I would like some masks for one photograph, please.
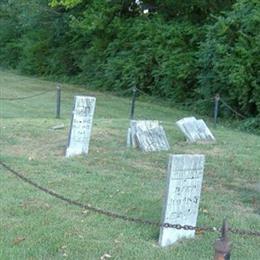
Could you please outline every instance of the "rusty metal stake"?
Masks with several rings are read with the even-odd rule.
[[[232,243],[229,240],[227,235],[228,231],[228,225],[226,219],[224,219],[221,231],[221,237],[215,241],[215,255],[214,260],[230,260],[231,254]]]

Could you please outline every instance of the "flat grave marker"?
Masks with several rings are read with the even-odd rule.
[[[148,152],[154,151],[169,150],[170,148],[165,132],[163,128],[159,123],[159,121],[143,120],[131,120],[130,124],[130,128],[128,129],[127,142],[127,146],[129,147],[138,148],[143,151]]]
[[[68,144],[66,151],[66,157],[71,157],[77,155],[84,154],[88,154],[93,118],[94,113],[95,109],[96,99],[95,97],[81,96],[74,96],[74,105],[71,122],[69,135]]]
[[[186,137],[188,142],[192,143],[199,142],[214,142],[215,138],[207,126],[205,122],[201,119],[198,120],[194,117],[186,117],[176,122],[177,125]]]
[[[202,183],[204,168],[205,156],[197,154],[195,155],[170,155],[168,166],[168,170],[167,185],[163,210],[161,223],[177,224],[184,225],[196,226]],[[191,238],[195,236],[195,231],[191,230],[175,229],[171,228],[161,227],[160,230],[159,245],[162,247],[168,246],[183,238]]]

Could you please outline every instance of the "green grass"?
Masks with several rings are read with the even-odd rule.
[[[232,226],[244,229],[260,229],[260,137],[219,126],[213,131],[218,143],[205,145],[200,144],[188,145],[174,124],[177,119],[190,115],[189,112],[145,102],[137,102],[136,114],[139,119],[159,119],[165,128],[171,147],[170,152],[146,153],[126,148],[126,134],[129,123],[129,99],[122,98],[77,86],[62,85],[62,100],[61,119],[55,119],[55,83],[17,75],[6,71],[0,71],[1,97],[26,96],[53,89],[54,91],[38,97],[15,101],[1,100],[1,118],[0,131],[1,159],[13,168],[40,184],[73,199],[122,214],[158,221],[160,220],[165,187],[168,153],[202,153],[206,155],[206,163],[198,221],[198,225],[220,226],[225,216]],[[0,213],[1,228],[0,233],[0,259],[98,259],[107,252],[114,259],[212,259],[214,254],[213,243],[217,237],[217,233],[206,233],[198,235],[194,239],[182,241],[175,245],[165,249],[158,247],[159,228],[131,223],[107,217],[69,205],[37,190],[27,184],[22,182],[0,167],[1,188],[0,193],[1,204]],[[89,155],[65,159],[64,156],[74,94],[96,95],[97,102]],[[233,243],[232,259],[259,259],[260,237],[233,235],[229,235]],[[64,123],[65,129],[53,131],[49,127]],[[212,122],[204,117],[208,124],[212,129]]]

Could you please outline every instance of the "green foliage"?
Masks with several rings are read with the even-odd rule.
[[[224,0],[226,1],[218,0],[164,0],[140,0],[141,6],[149,6],[156,10],[157,13],[159,13],[168,19],[175,17],[183,16],[198,22],[204,20],[208,15],[210,13],[225,9],[231,5],[235,0]],[[63,6],[68,9],[69,9],[86,2],[90,3],[97,2],[101,6],[108,3],[115,6],[118,5],[125,11],[129,11],[130,5],[133,12],[133,6],[136,5],[134,0],[120,0],[98,1],[94,1],[72,0],[50,0],[50,4],[52,7]]]
[[[50,3],[51,6],[54,7],[61,5],[62,5],[68,8],[71,8],[77,5],[83,1],[81,0],[51,0]]]
[[[1,65],[20,69],[23,72],[31,74],[73,74],[74,69],[73,62],[73,58],[67,53],[70,52],[68,26],[68,17],[66,13],[56,11],[48,8],[47,1],[34,1],[6,1],[0,5],[0,36],[1,40],[0,45],[0,51]]]
[[[257,1],[238,0],[231,12],[225,11],[233,4],[233,0],[224,1],[218,0],[189,1],[151,0],[143,1],[141,6],[136,5],[134,0],[113,0],[109,1],[91,0],[35,0],[3,0],[0,4],[0,65],[9,67],[17,68],[23,72],[31,74],[63,76],[71,77],[80,82],[87,82],[93,86],[109,90],[120,91],[135,85],[147,93],[169,99],[171,102],[191,103],[201,98],[211,98],[217,91],[225,98],[230,105],[244,114],[254,116],[259,115],[260,99],[260,91],[258,79],[259,64],[257,60],[259,49],[259,5]],[[144,14],[142,10],[146,8],[153,8],[152,12]],[[198,109],[209,110],[210,103],[205,107],[203,103]],[[213,22],[208,18],[215,17]],[[226,12],[220,16],[220,11]]]
[[[100,46],[99,53],[103,53],[101,58],[96,60],[94,67],[99,69],[93,74],[86,75],[99,86],[108,89],[116,89],[120,88],[125,89],[135,85],[144,91],[150,94],[154,94],[180,101],[183,101],[187,96],[192,95],[193,81],[196,70],[195,52],[196,48],[196,41],[199,35],[197,28],[188,22],[166,23],[160,18],[149,20],[141,17],[139,18],[130,18],[122,25],[118,26],[118,20],[114,20],[111,26],[111,32],[117,32],[113,41],[108,41],[107,45],[98,44],[98,38],[92,47],[93,53],[88,54],[93,56],[93,60],[97,57],[93,46]],[[88,67],[92,63],[82,63],[82,71],[86,72],[90,71]]]
[[[19,8],[13,5],[7,1],[2,1],[0,4],[0,56],[1,66],[8,66],[15,67],[15,65],[19,59],[20,55],[21,49],[18,43],[19,38],[21,37],[22,31],[18,18]],[[20,31],[17,30],[18,27],[20,27]]]
[[[220,10],[224,10],[229,7],[230,7],[233,2],[234,4],[234,0],[224,0],[226,1],[218,0],[174,0],[176,1],[168,0],[158,0],[154,1],[156,6],[158,6],[158,9],[166,18],[171,19],[174,17],[184,17],[200,23],[206,19],[210,13],[216,12]]]
[[[255,117],[257,118],[249,118],[239,123],[239,128],[244,131],[251,132],[249,133],[254,133],[259,135],[260,133],[260,117]]]
[[[239,0],[232,11],[227,13],[223,16],[218,17],[216,22],[207,28],[206,41],[201,43],[201,47],[199,52],[200,64],[199,86],[198,90],[204,97],[210,97],[216,93],[220,93],[221,96],[227,98],[230,105],[234,107],[243,113],[250,115],[260,115],[260,95],[259,78],[260,65],[259,60],[260,38],[260,6],[259,1]]]
[[[172,125],[178,119],[188,115],[188,111],[151,103],[137,102],[136,113],[138,118],[156,119],[161,120],[171,147],[171,151],[149,153],[127,148],[124,140],[129,123],[128,99],[116,97],[107,93],[90,92],[98,97],[88,157],[82,156],[64,160],[64,145],[67,138],[74,93],[89,93],[84,87],[75,86],[64,84],[62,90],[62,119],[55,119],[55,95],[54,82],[40,80],[0,70],[0,88],[5,97],[27,96],[49,90],[54,91],[38,97],[16,101],[1,100],[1,147],[0,160],[38,184],[71,199],[120,214],[160,222],[166,182],[166,164],[170,153],[196,154],[201,153],[206,155],[206,164],[198,218],[198,226],[220,227],[225,217],[233,228],[260,230],[259,186],[260,152],[260,137],[222,126],[212,130],[218,141],[214,144],[199,144],[187,145],[181,132]],[[213,258],[214,251],[212,246],[218,235],[215,231],[196,235],[195,239],[183,240],[178,245],[162,249],[158,247],[159,227],[132,223],[124,220],[111,218],[67,204],[24,183],[1,167],[0,214],[2,232],[0,238],[0,260],[11,260],[47,259],[54,260],[98,260],[106,253],[111,255],[110,259],[125,260],[208,260]],[[231,241],[235,247],[231,254],[233,259],[254,260],[259,259],[259,251],[260,237],[236,235],[232,233]],[[49,127],[64,123],[66,127],[57,131],[48,131]],[[207,120],[208,125],[212,128],[212,124]]]

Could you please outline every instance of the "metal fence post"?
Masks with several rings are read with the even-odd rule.
[[[131,108],[130,119],[132,120],[134,119],[135,105],[137,90],[137,88],[135,87],[133,87],[133,93],[132,97]]]
[[[230,260],[231,255],[231,251],[232,245],[228,238],[227,234],[228,232],[228,225],[226,220],[224,219],[221,231],[221,236],[220,238],[216,240],[214,247],[215,247],[215,255],[214,260]]]
[[[61,87],[59,83],[56,88],[57,92],[56,93],[56,118],[60,118],[60,111],[61,101],[60,103],[61,99]]]
[[[219,94],[216,94],[214,98],[214,126],[216,129],[217,123],[217,121],[219,109],[219,102],[220,98]]]

